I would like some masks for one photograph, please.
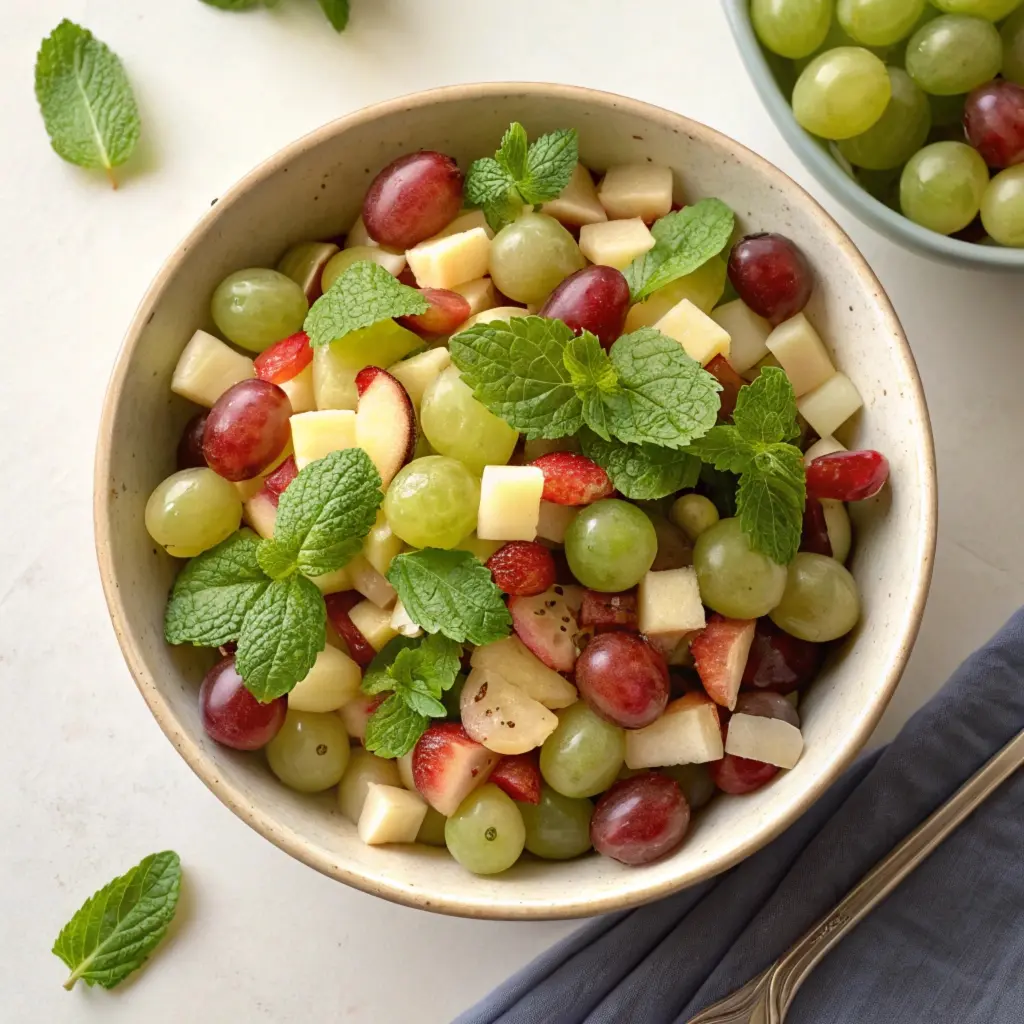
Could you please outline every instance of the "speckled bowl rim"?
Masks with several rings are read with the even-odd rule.
[[[452,915],[498,919],[559,919],[583,917],[624,909],[660,898],[725,871],[771,841],[804,813],[826,790],[866,742],[896,688],[919,630],[932,573],[937,525],[937,501],[933,441],[925,398],[913,356],[897,317],[881,285],[849,237],[814,199],[780,170],[740,144],[705,125],[659,107],[611,93],[565,85],[537,83],[481,83],[428,90],[367,107],[321,127],[279,151],[233,186],[203,218],[159,271],[136,312],[112,373],[102,411],[95,463],[94,494],[95,541],[102,584],[117,639],[132,676],[161,729],[202,782],[243,821],[288,854],[323,873],[363,891],[408,906]],[[871,706],[859,730],[846,734],[837,747],[829,770],[814,780],[792,811],[711,862],[705,870],[682,873],[672,879],[586,899],[566,899],[551,907],[521,907],[513,898],[482,907],[428,888],[414,890],[341,866],[290,829],[283,829],[270,814],[251,804],[240,789],[220,776],[203,750],[183,727],[165,700],[135,637],[128,631],[125,605],[115,577],[109,527],[112,430],[130,365],[143,332],[186,253],[204,241],[223,215],[251,186],[282,171],[299,154],[338,133],[388,114],[428,107],[442,101],[499,97],[511,94],[583,101],[625,112],[729,149],[734,157],[771,181],[776,190],[813,209],[822,230],[876,295],[893,339],[893,354],[911,386],[910,400],[919,424],[921,476],[925,492],[921,497],[925,558],[914,590],[910,593],[898,653],[872,698]]]

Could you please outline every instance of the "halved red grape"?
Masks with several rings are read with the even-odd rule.
[[[690,809],[678,783],[658,772],[648,772],[617,782],[603,794],[596,806],[591,822],[591,840],[599,853],[626,864],[637,865],[650,863],[677,848],[687,833],[690,819]]]
[[[313,352],[308,335],[304,332],[299,332],[275,343],[258,355],[254,362],[256,377],[275,384],[280,384],[294,378],[312,362]]]
[[[808,495],[805,503],[800,550],[832,557],[833,553],[823,506],[817,498]]]
[[[664,657],[643,638],[632,633],[608,632],[594,636],[576,662],[575,679],[581,695],[595,712],[607,720],[624,728],[636,729],[650,724],[662,714],[668,702],[670,685],[668,669]]]
[[[755,791],[773,779],[780,769],[776,766],[726,753],[723,759],[709,763],[708,768],[712,778],[719,789],[728,794],[741,795]]]
[[[1001,169],[1020,163],[1024,158],[1024,87],[1014,82],[1003,80],[995,80],[973,90],[966,98],[963,121],[968,142],[978,151],[990,167]]]
[[[884,455],[874,450],[856,451],[841,451],[818,457],[811,462],[806,471],[807,494],[820,499],[831,499],[843,501],[856,501],[865,500],[877,494],[888,479],[889,465]]]
[[[249,379],[235,384],[220,397],[208,414],[203,440],[203,450],[209,467],[227,480],[238,481],[254,478],[272,464],[285,448],[290,437],[291,404],[285,392],[275,384],[259,379]]]
[[[283,697],[262,704],[249,692],[235,666],[235,658],[233,654],[222,659],[206,675],[201,686],[199,696],[201,718],[205,731],[218,743],[239,750],[254,750],[262,748],[277,734],[285,719],[288,702]]]
[[[596,265],[587,267],[572,274],[556,287],[539,312],[539,316],[562,320],[577,333],[587,330],[596,335],[606,350],[621,335],[630,304],[630,291],[624,275],[618,270],[609,266]]]
[[[426,337],[451,334],[472,315],[469,302],[460,293],[445,289],[425,288],[420,290],[429,307],[425,313],[405,316],[399,318],[400,323],[416,333]]]
[[[784,236],[774,233],[760,233],[744,237],[732,249],[728,263],[728,276],[738,295],[753,311],[776,325],[792,317],[806,306],[813,288],[813,276],[807,260],[794,243]]]
[[[807,685],[818,672],[825,652],[824,645],[801,640],[783,631],[767,618],[757,620],[755,634],[744,671],[742,682],[743,688],[766,689],[785,694]]]
[[[208,465],[203,450],[203,439],[208,413],[204,411],[193,416],[188,422],[183,430],[177,449],[177,469],[199,468]]]
[[[719,420],[731,420],[734,412],[739,391],[747,383],[733,368],[723,356],[717,355],[705,365],[705,369],[715,377],[722,386],[722,390],[719,394],[720,403]]]

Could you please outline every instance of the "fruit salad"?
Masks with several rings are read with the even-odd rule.
[[[199,714],[211,742],[258,754],[283,784],[302,794],[337,789],[338,829],[354,827],[364,843],[444,846],[471,873],[502,873],[525,854],[560,861],[594,850],[624,864],[643,865],[678,848],[695,814],[717,793],[749,794],[799,762],[803,747],[798,696],[811,684],[829,645],[855,627],[861,613],[857,584],[845,565],[853,539],[845,503],[872,499],[887,481],[888,463],[880,452],[847,450],[834,436],[863,403],[805,312],[815,277],[798,241],[769,233],[742,234],[724,201],[689,195],[670,168],[647,162],[595,170],[581,163],[574,129],[535,138],[513,123],[495,152],[464,169],[441,152],[411,152],[380,170],[344,238],[295,244],[272,268],[240,268],[217,286],[210,303],[217,335],[198,329],[181,353],[170,388],[200,409],[185,425],[177,451],[178,470],[157,486],[145,507],[145,524],[154,541],[183,563],[165,610],[166,641],[220,651],[198,691]]]

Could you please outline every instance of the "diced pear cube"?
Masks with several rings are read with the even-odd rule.
[[[490,240],[484,228],[476,227],[470,230],[424,242],[407,251],[406,259],[420,287],[450,288],[487,275],[489,266]]]
[[[379,509],[377,514],[375,523],[365,538],[363,548],[363,555],[373,568],[382,575],[386,575],[395,556],[401,552],[404,546],[402,541],[391,529],[382,509]]]
[[[298,682],[288,695],[288,706],[297,711],[323,713],[335,711],[359,695],[362,675],[359,665],[335,647],[328,645],[318,654],[315,662],[306,677]]]
[[[655,247],[655,239],[641,217],[628,220],[621,220],[587,224],[580,228],[579,249],[591,263],[610,266],[623,271],[635,258]]]
[[[345,237],[344,248],[348,249],[359,246],[365,246],[374,248],[379,247],[378,243],[370,237],[366,228],[362,215],[360,214]]]
[[[343,567],[332,572],[310,578],[323,595],[338,593],[354,589],[347,567]]]
[[[600,201],[590,172],[584,165],[577,163],[570,180],[559,196],[543,205],[542,212],[560,221],[564,226],[575,227],[607,221],[608,216]]]
[[[413,843],[427,813],[427,804],[419,795],[403,788],[370,782],[357,827],[359,836],[367,845],[378,845],[390,843]]]
[[[516,317],[523,317],[528,315],[528,310],[517,306],[499,306],[490,308],[470,317],[459,327],[458,332],[465,331],[478,324],[499,321],[507,322]]]
[[[798,410],[818,435],[824,437],[832,434],[864,404],[857,388],[845,374],[839,372],[797,400]]]
[[[449,351],[446,347],[440,346],[393,364],[388,370],[405,388],[414,407],[418,411],[426,388],[452,363]]]
[[[416,637],[423,634],[423,629],[412,620],[401,601],[397,600],[392,611],[391,622],[391,627],[397,631],[400,635],[408,637]]]
[[[657,330],[678,342],[689,356],[704,366],[719,354],[727,358],[730,353],[730,336],[723,328],[688,299],[684,299],[674,307],[654,325]]]
[[[649,726],[633,730],[625,730],[626,745],[625,756],[626,766],[631,769],[653,768],[677,764],[706,763],[721,759],[724,755],[718,709],[714,702],[702,692],[691,692],[669,703],[661,717]]]
[[[204,407],[212,407],[220,396],[233,385],[255,376],[253,361],[205,331],[197,330],[181,354],[172,377],[171,391]]]
[[[476,648],[471,657],[471,667],[492,670],[534,699],[550,709],[564,708],[576,702],[578,695],[576,688],[557,672],[549,668],[526,647],[515,634],[501,640]]]
[[[826,529],[832,552],[832,557],[844,565],[850,553],[852,543],[852,526],[845,503],[840,500],[830,499],[821,499],[821,504],[824,516]]]
[[[370,600],[364,600],[352,608],[349,613],[351,621],[375,650],[379,651],[392,639],[398,634],[391,624],[392,611],[380,608]]]
[[[356,554],[346,565],[353,588],[382,610],[391,608],[397,597],[395,590],[384,576],[368,560],[363,554]]]
[[[493,239],[495,233],[488,224],[483,210],[477,209],[461,213],[441,231],[427,240],[432,241],[471,230],[475,228],[480,228],[485,231],[489,239]]]
[[[800,397],[823,383],[835,373],[835,368],[819,335],[802,311],[776,327],[767,340],[766,345],[788,376],[796,396]]]
[[[296,465],[300,471],[307,465],[324,457],[331,452],[356,446],[356,413],[351,410],[330,409],[296,414],[291,417],[290,421]]]
[[[833,436],[828,435],[821,438],[809,447],[804,454],[804,461],[805,465],[809,465],[814,459],[833,453],[847,450],[847,448],[839,442]]]
[[[801,730],[786,721],[740,713],[732,715],[729,722],[725,744],[725,753],[774,765],[786,769],[794,767],[802,754],[803,742]]]
[[[477,536],[484,540],[533,540],[537,534],[541,497],[544,485],[543,470],[534,466],[486,466],[483,471],[477,529]]]
[[[571,506],[565,506],[541,500],[537,529],[537,537],[559,545],[564,544],[565,537],[567,530],[578,514],[579,509]]]
[[[690,632],[703,629],[706,624],[704,609],[701,600],[696,572],[691,566],[677,569],[648,572],[638,586],[638,624],[640,632],[659,641],[659,646],[672,648]]]
[[[620,165],[609,168],[597,190],[599,200],[611,219],[622,219],[636,217],[651,222],[669,213],[672,205],[673,175],[669,167],[648,163],[640,164]]]
[[[480,313],[495,308],[498,304],[498,300],[496,290],[490,277],[483,277],[455,286],[452,290],[463,296],[469,304],[471,317]],[[459,330],[465,329],[460,326]]]
[[[276,525],[277,507],[266,492],[261,490],[243,504],[243,519],[261,538],[268,539],[273,537]]]
[[[284,382],[279,385],[289,398],[293,415],[316,410],[317,409],[313,385],[313,368],[311,363],[292,379]]]
[[[730,336],[729,362],[737,373],[743,374],[763,359],[768,353],[767,339],[772,332],[771,324],[752,310],[739,298],[714,309],[710,315]]]

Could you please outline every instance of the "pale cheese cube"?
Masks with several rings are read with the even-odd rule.
[[[313,385],[313,368],[311,363],[293,378],[278,385],[288,396],[293,414],[297,414],[317,410]]]
[[[353,589],[351,578],[345,566],[332,572],[309,578],[324,595],[343,592]]]
[[[317,656],[313,666],[308,673],[288,694],[288,707],[297,711],[321,713],[335,711],[359,695],[362,676],[362,670],[352,659],[333,646],[327,645]]]
[[[692,692],[669,703],[661,717],[650,725],[642,728],[625,730],[625,764],[630,769],[651,768],[678,764],[703,763],[719,760],[725,755],[717,706],[704,693]]]
[[[610,218],[621,219],[636,217],[651,222],[669,213],[672,205],[673,174],[669,167],[648,163],[640,164],[620,165],[609,168],[597,190],[599,200]]]
[[[348,614],[352,622],[375,651],[379,651],[392,639],[398,634],[391,624],[392,611],[380,608],[370,600],[364,600],[352,608]]]
[[[544,486],[543,470],[534,466],[486,466],[483,471],[477,529],[477,536],[484,540],[534,540],[537,534],[541,497]]]
[[[496,290],[490,277],[483,277],[455,286],[452,290],[463,296],[469,304],[471,317],[498,306],[498,300]],[[465,329],[464,325],[456,331]]]
[[[740,298],[713,309],[710,317],[729,334],[731,340],[729,355],[729,362],[737,373],[743,374],[768,355],[767,339],[772,332],[771,323],[751,310]]]
[[[809,447],[804,454],[804,461],[805,465],[809,465],[813,460],[822,456],[848,450],[847,448],[839,442],[833,436],[828,435],[821,438]]]
[[[579,509],[571,506],[565,506],[541,500],[537,528],[537,537],[558,545],[564,544],[565,537],[567,530],[578,514]]]
[[[363,554],[356,554],[346,565],[353,588],[382,610],[391,608],[397,598],[396,592],[384,575],[377,570]]]
[[[356,413],[351,410],[328,409],[297,414],[290,418],[291,429],[296,465],[300,471],[307,465],[324,457],[331,452],[356,446]]]
[[[774,765],[784,769],[792,769],[799,761],[803,748],[803,739],[800,729],[785,721],[739,713],[730,717],[724,749],[725,753]]]
[[[845,374],[838,372],[813,390],[798,399],[797,406],[800,413],[819,436],[824,437],[832,434],[864,404],[858,389]]]
[[[579,249],[591,263],[610,266],[623,271],[635,258],[655,247],[655,240],[642,218],[629,219],[583,225],[580,229]]]
[[[423,629],[412,620],[401,601],[397,599],[392,612],[390,626],[403,636],[413,638],[423,634]]]
[[[182,352],[172,376],[171,391],[204,407],[212,407],[220,396],[235,384],[255,376],[253,361],[205,331],[197,330]]]
[[[835,373],[835,368],[820,336],[802,312],[776,326],[767,340],[766,345],[788,376],[795,395],[799,397],[816,388]]]
[[[370,782],[356,830],[363,842],[369,845],[377,845],[391,843],[414,843],[427,812],[427,804],[419,795],[403,788]]]
[[[440,346],[393,364],[387,369],[405,388],[414,407],[418,411],[426,388],[452,363],[449,351],[446,347]]]
[[[422,243],[407,251],[406,258],[419,286],[451,289],[455,286],[485,276],[489,268],[490,239],[483,228],[477,227],[466,231]]]
[[[684,299],[674,307],[654,325],[657,330],[678,342],[689,356],[704,366],[719,354],[727,358],[730,353],[730,336],[723,328],[688,299]]]
[[[555,199],[543,204],[542,212],[560,221],[564,226],[575,227],[607,221],[609,217],[600,202],[590,171],[583,165],[578,162],[568,184]]]
[[[431,241],[479,228],[485,231],[489,239],[493,239],[495,233],[488,224],[483,210],[477,209],[461,213],[442,230],[426,241]]]
[[[658,638],[666,645],[678,643],[687,633],[702,629],[706,625],[704,609],[701,600],[696,572],[691,566],[677,569],[648,572],[638,586],[638,624],[640,632],[652,638]]]

